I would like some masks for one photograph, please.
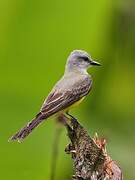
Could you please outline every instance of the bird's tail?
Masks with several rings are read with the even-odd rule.
[[[34,129],[44,120],[48,117],[43,116],[43,114],[42,113],[38,113],[40,114],[36,114],[38,115],[32,120],[24,127],[21,129],[10,138],[9,141],[16,141],[16,139],[19,143],[20,142],[32,132],[33,130]]]

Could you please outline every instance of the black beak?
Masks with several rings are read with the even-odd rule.
[[[91,65],[96,66],[101,66],[101,64],[97,62],[92,60],[90,63]]]

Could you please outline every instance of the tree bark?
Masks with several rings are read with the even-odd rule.
[[[73,165],[74,171],[73,180],[123,180],[123,177],[122,172],[120,168],[115,161],[114,162],[108,154],[107,155],[106,147],[106,143],[105,139],[98,138],[97,133],[94,138],[90,137],[90,136],[87,131],[75,118],[71,118],[70,122],[69,124],[69,120],[66,116],[62,115],[58,118],[66,127],[68,134],[68,136],[71,142],[65,149],[66,154],[71,154],[71,156],[73,161]]]

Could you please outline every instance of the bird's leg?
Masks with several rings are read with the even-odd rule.
[[[77,119],[75,118],[70,114],[69,113],[67,110],[66,114],[72,119]]]
[[[67,119],[70,119],[67,121],[68,129],[69,127],[72,131],[73,130],[75,125],[76,125],[77,119],[70,114],[69,114],[68,110],[65,114],[66,114]]]
[[[72,132],[73,128],[74,120],[76,123],[76,118],[75,118],[71,115],[70,115],[68,111],[66,111],[60,114],[58,114],[58,117],[57,117],[60,123],[61,123],[65,126],[67,126],[65,127],[71,129]]]

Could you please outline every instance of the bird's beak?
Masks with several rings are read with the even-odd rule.
[[[90,63],[91,65],[96,66],[101,66],[101,64],[97,62],[92,60]]]

